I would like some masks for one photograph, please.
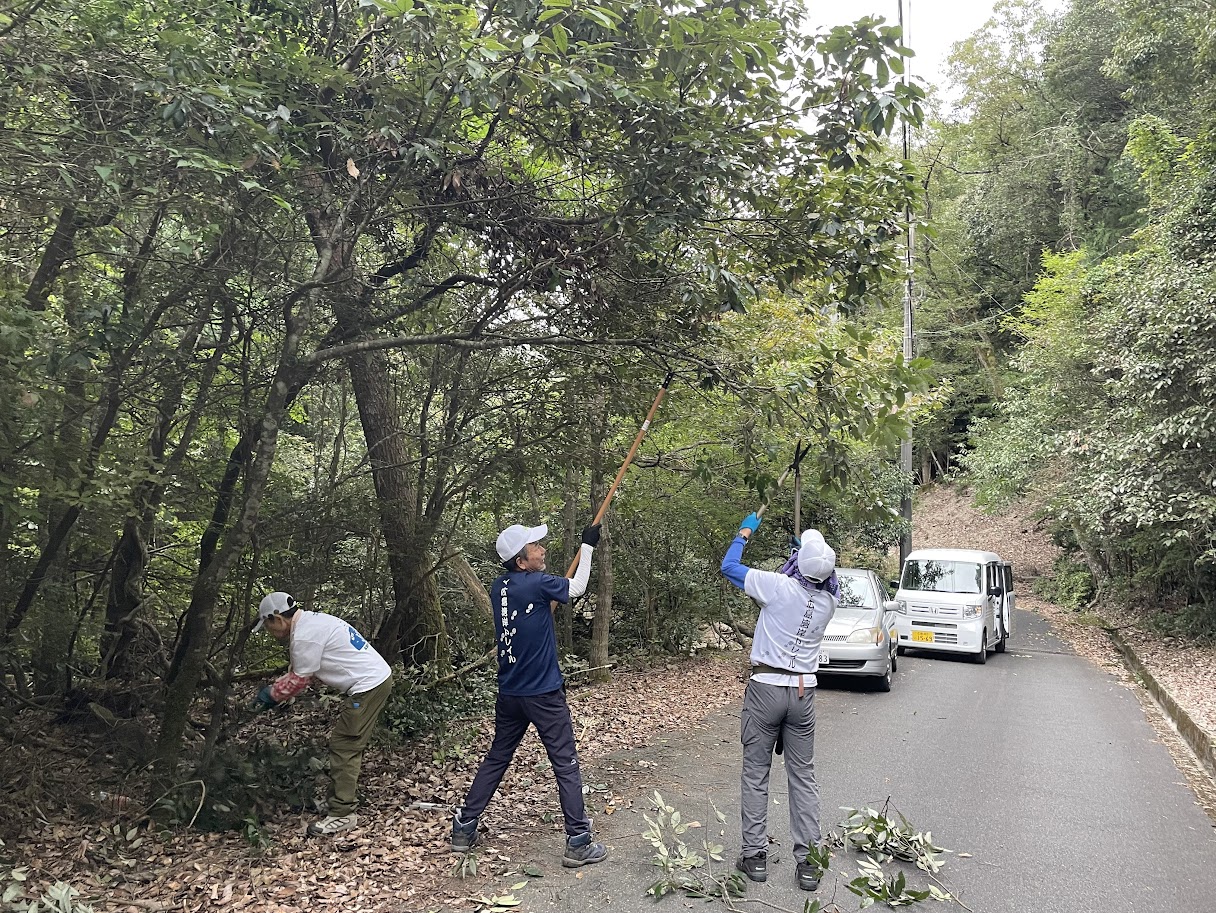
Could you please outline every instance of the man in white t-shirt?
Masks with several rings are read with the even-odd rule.
[[[356,629],[340,618],[320,612],[303,611],[289,594],[275,591],[261,600],[255,631],[265,628],[273,637],[289,646],[290,670],[272,684],[262,687],[250,704],[257,710],[269,709],[306,690],[314,677],[345,695],[345,706],[331,735],[329,744],[331,787],[325,818],[308,826],[309,835],[326,837],[357,826],[356,788],[363,752],[392,688],[391,670],[387,663]]]
[[[839,603],[839,583],[835,570],[835,553],[816,529],[803,531],[798,547],[778,573],[749,568],[740,561],[745,544],[761,522],[754,512],[744,519],[720,566],[723,575],[755,601],[760,608],[751,653],[752,669],[741,714],[742,767],[741,784],[742,851],[735,866],[750,879],[759,883],[767,880],[767,823],[768,785],[774,748],[783,737],[796,884],[805,891],[817,890],[822,872],[818,857],[820,849],[819,794],[814,768],[815,694],[819,654],[824,632]]]

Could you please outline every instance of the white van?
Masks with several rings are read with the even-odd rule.
[[[898,634],[897,653],[902,654],[909,648],[970,654],[974,662],[985,663],[988,651],[1005,652],[1007,638],[1013,633],[1014,599],[1011,565],[992,552],[968,549],[919,549],[911,552],[904,563],[895,600],[897,604],[896,627]]]

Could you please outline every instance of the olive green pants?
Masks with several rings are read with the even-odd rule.
[[[331,735],[329,745],[330,773],[332,785],[328,814],[339,817],[353,813],[357,807],[356,788],[364,751],[380,714],[392,689],[392,676],[368,692],[344,697],[344,708]]]

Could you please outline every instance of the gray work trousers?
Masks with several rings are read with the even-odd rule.
[[[795,860],[803,860],[810,846],[818,846],[821,837],[819,792],[814,770],[814,735],[815,731],[814,688],[807,688],[800,699],[797,688],[763,684],[752,680],[747,685],[741,717],[741,738],[743,749],[741,786],[742,852],[745,857],[768,851],[767,819],[769,778],[778,732],[783,730],[785,767],[787,772],[791,835]]]

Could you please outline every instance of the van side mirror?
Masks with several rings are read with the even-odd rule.
[[[893,592],[899,589],[899,580],[891,580],[887,582],[889,587]]]
[[[989,594],[995,597],[999,598],[1004,595],[1004,590],[1000,585],[989,588]]]

